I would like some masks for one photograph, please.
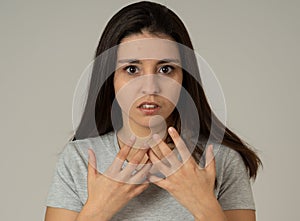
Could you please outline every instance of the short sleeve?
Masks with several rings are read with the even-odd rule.
[[[78,195],[73,177],[71,172],[72,168],[72,157],[70,151],[70,149],[75,147],[69,143],[60,154],[57,162],[53,178],[48,194],[46,201],[46,206],[66,209],[75,211],[80,212],[83,205]]]
[[[239,153],[231,149],[228,154],[224,163],[224,172],[220,189],[218,196],[218,200],[223,209],[224,210],[247,209],[255,210],[255,205],[251,185],[250,179],[245,165]]]

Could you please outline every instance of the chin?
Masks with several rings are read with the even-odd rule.
[[[141,126],[149,129],[153,129],[157,128],[161,129],[162,128],[166,128],[166,121],[163,117],[159,115],[154,115],[156,116],[147,117],[147,119],[142,120],[138,121],[134,121]]]

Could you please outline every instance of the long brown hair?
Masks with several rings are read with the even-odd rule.
[[[193,50],[193,46],[188,33],[183,23],[174,12],[162,5],[153,2],[141,1],[143,2],[134,3],[123,8],[112,17],[105,28],[103,32],[96,50],[88,95],[84,111],[79,125],[72,140],[82,139],[102,135],[110,132],[123,126],[113,124],[111,115],[122,116],[119,107],[112,110],[112,105],[115,99],[113,82],[117,48],[110,50],[118,45],[124,37],[134,34],[142,33],[145,30],[150,33],[157,34],[164,34],[170,36],[177,42]],[[192,73],[183,70],[183,80],[182,85],[192,98],[197,109],[200,126],[198,137],[197,145],[192,154],[195,160],[199,163],[203,150],[203,144],[207,141],[210,136],[217,140],[222,136],[221,143],[238,152],[241,156],[248,170],[249,177],[256,178],[258,168],[262,164],[259,158],[249,145],[228,128],[216,117],[208,103],[202,86],[196,59],[195,54],[189,55],[187,60],[181,53],[182,63],[192,68]],[[183,122],[184,116],[180,117],[176,108],[172,114],[175,129],[179,130],[194,123],[190,121]],[[182,94],[177,105],[182,105],[184,98]],[[217,130],[211,131],[211,127],[217,128]],[[186,114],[189,114],[187,110]]]

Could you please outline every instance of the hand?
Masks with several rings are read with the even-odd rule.
[[[222,220],[225,216],[221,208],[214,195],[214,187],[216,174],[215,163],[213,152],[213,146],[209,145],[206,151],[206,164],[205,168],[200,168],[191,155],[184,142],[174,128],[169,128],[169,133],[181,157],[182,161],[180,161],[174,152],[170,149],[166,143],[156,136],[154,138],[158,143],[158,147],[164,156],[163,160],[159,159],[155,154],[153,150],[149,150],[149,156],[154,168],[162,173],[166,178],[162,179],[154,175],[148,177],[149,181],[168,191],[172,196],[192,213],[195,218],[200,218],[204,220],[211,220],[219,212],[221,219],[216,220]]]
[[[146,179],[147,174],[151,167],[151,163],[146,163],[136,172],[138,166],[141,167],[140,163],[148,149],[142,149],[138,150],[124,169],[121,168],[128,155],[132,145],[125,145],[121,149],[110,167],[106,170],[104,174],[99,173],[97,170],[96,158],[94,152],[89,148],[88,177],[87,176],[88,187],[88,199],[83,209],[84,213],[102,220],[108,220],[124,206],[126,205],[129,200],[138,195],[146,189],[149,184]]]

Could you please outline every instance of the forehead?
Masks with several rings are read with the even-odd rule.
[[[169,59],[180,60],[180,56],[177,43],[169,38],[164,38],[149,36],[146,37],[142,35],[134,35],[124,39],[118,46],[118,60],[135,59],[140,60],[147,59],[151,59],[160,60]]]

